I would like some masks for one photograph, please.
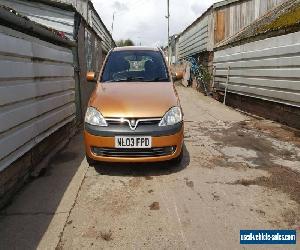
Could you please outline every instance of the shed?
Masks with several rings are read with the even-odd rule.
[[[215,86],[218,93],[227,92],[226,97],[226,103],[248,111],[289,125],[295,127],[300,128],[300,62],[299,58],[300,48],[300,0],[289,0],[273,10],[247,27],[237,35],[220,44],[216,49],[214,60],[214,64],[216,68],[215,77]]]

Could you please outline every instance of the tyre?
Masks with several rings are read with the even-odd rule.
[[[88,163],[90,166],[94,166],[96,163],[96,161],[91,158],[86,154],[86,159]]]
[[[171,160],[172,165],[173,164],[177,164],[176,165],[181,163],[181,162],[183,158],[183,150],[182,150],[179,156]]]

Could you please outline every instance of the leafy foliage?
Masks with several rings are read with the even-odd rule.
[[[131,46],[135,46],[134,42],[130,39],[125,39],[127,40],[120,39],[122,40],[117,41],[117,43],[116,43],[118,47]]]
[[[198,85],[198,88],[202,88],[206,95],[207,93],[208,95],[208,86],[210,79],[211,81],[211,76],[207,69],[203,65],[199,64],[195,58],[193,57],[189,57],[185,60],[188,61],[191,65],[191,72],[196,80]]]

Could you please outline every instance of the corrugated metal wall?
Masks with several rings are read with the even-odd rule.
[[[18,0],[0,0],[0,4],[6,6],[10,7],[18,12],[22,15],[28,17],[29,19],[38,23],[54,29],[60,31],[64,32],[69,39],[73,40],[74,26],[74,17],[75,13],[71,11],[68,11],[53,7],[45,4],[34,2]]]
[[[181,35],[179,39],[179,43],[178,48],[179,48],[178,55],[179,53],[179,58],[183,58],[189,56],[199,53],[202,51],[207,50],[208,28],[208,17],[206,16],[200,20],[194,25]]]
[[[28,151],[46,137],[67,123],[75,119],[75,102],[73,56],[71,50],[56,46],[2,26],[0,26],[0,171]]]
[[[228,91],[234,93],[290,105],[300,107],[300,39],[300,32],[296,32],[287,35],[270,38],[230,48],[216,52],[214,60],[216,68],[215,80],[216,86],[223,90],[226,86],[226,81],[228,73],[228,67],[230,67],[229,74],[229,78]]]
[[[91,17],[91,22],[90,24],[91,26],[97,34],[102,40],[102,47],[103,49],[106,53],[112,48],[113,42],[110,35],[106,30],[104,26],[100,20],[97,14],[93,11],[92,10]]]

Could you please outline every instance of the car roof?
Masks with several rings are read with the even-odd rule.
[[[126,51],[133,50],[131,51],[138,50],[144,50],[155,51],[159,51],[159,49],[154,47],[140,46],[127,46],[123,47],[117,47],[112,50],[115,51]]]

